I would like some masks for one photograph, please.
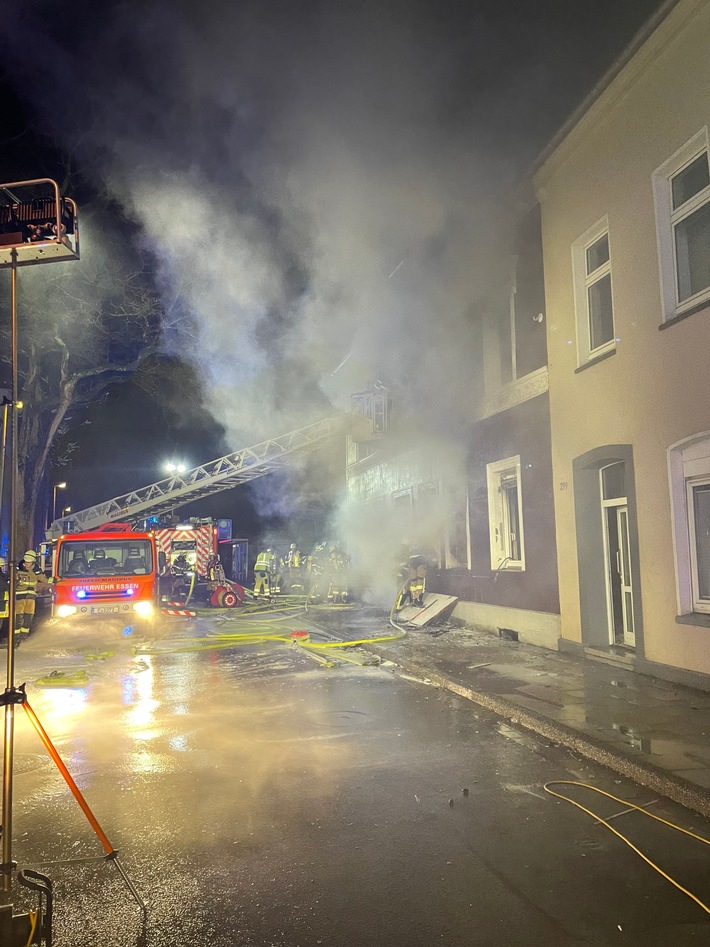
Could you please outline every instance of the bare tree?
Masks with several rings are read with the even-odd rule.
[[[47,478],[59,432],[70,423],[109,386],[129,376],[158,349],[162,330],[161,310],[151,271],[152,260],[102,221],[106,214],[83,215],[81,261],[20,269],[18,276],[18,328],[20,395],[23,405],[19,418],[18,453],[18,547],[34,543],[43,530],[48,489]],[[0,359],[7,362],[8,345],[2,345]],[[3,331],[7,331],[7,319],[3,319]],[[2,294],[9,298],[9,285]]]

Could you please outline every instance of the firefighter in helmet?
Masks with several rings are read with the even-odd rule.
[[[334,604],[345,604],[348,600],[349,593],[347,569],[348,563],[346,555],[334,545],[330,547],[327,563],[327,573],[329,580],[327,599]]]
[[[189,563],[184,553],[180,553],[172,562],[170,568],[170,572],[172,577],[171,592],[171,598],[175,601],[181,602],[188,595],[188,581]]]
[[[303,582],[301,577],[302,557],[301,553],[296,543],[292,542],[284,561],[287,572],[289,590],[303,592]]]
[[[324,591],[325,579],[327,568],[327,554],[326,549],[327,545],[324,541],[315,545],[307,560],[308,586],[308,602],[312,604],[317,604],[324,598]]]
[[[399,593],[396,605],[397,610],[402,609],[407,603],[419,607],[423,607],[426,581],[426,559],[421,555],[416,553],[409,556],[400,573],[400,577],[404,579],[404,583]]]
[[[15,634],[29,634],[32,627],[35,615],[38,585],[51,584],[39,567],[37,553],[33,550],[27,550],[18,566],[16,578],[15,604]]]
[[[267,599],[271,597],[271,586],[275,568],[275,555],[272,548],[268,547],[265,551],[260,552],[257,557],[254,569],[255,578],[254,593],[254,598],[257,599],[261,597]]]
[[[218,585],[225,585],[226,577],[222,563],[218,555],[212,555],[208,560],[206,568],[206,574],[209,581],[217,584]]]
[[[175,559],[172,564],[172,573],[175,575],[184,575],[189,569],[189,564],[184,553],[180,553]]]

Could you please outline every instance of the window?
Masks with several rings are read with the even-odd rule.
[[[505,459],[487,466],[490,544],[491,552],[491,568],[495,570],[525,570],[520,469],[520,456]]]
[[[679,611],[680,615],[694,613],[710,613],[710,433],[706,432],[672,447],[669,452],[669,464],[673,513]]]
[[[656,172],[653,179],[655,196],[662,295],[665,320],[671,318],[710,300],[710,173],[707,129],[703,129]]]
[[[687,485],[687,498],[690,533],[691,574],[693,586],[693,602],[695,611],[710,612],[710,477],[700,480],[688,480]]]
[[[505,296],[496,303],[490,315],[494,323],[496,336],[494,343],[498,353],[499,373],[495,387],[510,385],[546,366],[547,357],[544,325],[545,301],[541,222],[539,204],[535,205],[517,224],[515,239],[515,253],[510,260],[510,280],[505,289]]]
[[[58,574],[60,578],[85,575],[90,576],[102,576],[111,575],[122,576],[149,573],[153,570],[151,544],[145,540],[118,540],[82,541],[69,539],[62,542]]]
[[[445,505],[444,556],[443,564],[447,569],[466,568],[471,569],[470,522],[470,517],[468,493],[468,485],[460,483],[447,483],[443,500]]]
[[[511,302],[509,307],[498,319],[496,323],[498,335],[498,348],[500,363],[500,385],[506,385],[515,380],[516,373],[515,354],[515,334],[514,311],[511,295]]]
[[[435,559],[438,565],[441,561],[441,549],[444,526],[439,499],[439,487],[437,482],[418,484],[416,492],[416,501],[414,509],[415,517],[415,529],[413,537],[415,544],[425,550],[429,559]]]
[[[607,219],[604,218],[574,243],[572,249],[577,329],[578,361],[580,365],[615,348],[615,341],[609,232]]]

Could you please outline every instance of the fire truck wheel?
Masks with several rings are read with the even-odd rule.
[[[224,589],[219,594],[221,607],[231,608],[236,607],[239,603],[237,595],[230,589]]]

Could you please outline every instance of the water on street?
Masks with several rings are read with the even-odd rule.
[[[330,668],[284,642],[236,646],[207,636],[216,623],[203,619],[169,626],[158,644],[135,650],[145,640],[110,628],[75,635],[56,625],[41,628],[17,651],[17,681],[28,681],[28,698],[148,906],[147,929],[142,929],[141,914],[23,713],[17,707],[13,858],[48,874],[56,885],[55,939],[58,945],[266,947],[391,947],[498,945],[676,945],[706,942],[708,916],[641,861],[611,833],[574,808],[545,794],[544,782],[563,778],[591,783],[641,805],[653,800],[649,792],[488,715],[469,702],[397,673],[396,667],[340,663]],[[634,813],[612,822],[667,871],[707,901],[710,894],[707,848]],[[705,821],[661,799],[649,810],[705,834]],[[578,793],[586,805],[608,816],[622,807]]]

